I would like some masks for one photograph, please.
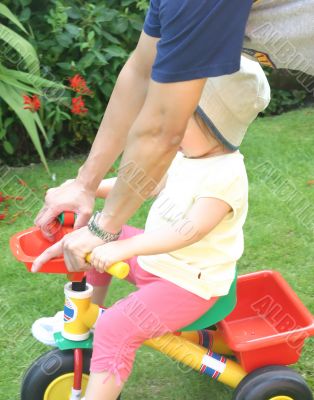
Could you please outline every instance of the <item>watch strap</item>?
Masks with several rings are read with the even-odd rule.
[[[99,218],[101,214],[101,212],[97,211],[91,218],[88,223],[88,228],[90,232],[101,239],[105,242],[109,242],[114,241],[118,239],[121,233],[121,231],[117,233],[111,233],[106,231],[99,226],[98,221]]]

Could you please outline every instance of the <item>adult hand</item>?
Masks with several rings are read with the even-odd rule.
[[[32,268],[32,272],[38,272],[44,264],[51,259],[62,255],[63,254],[66,266],[69,272],[81,272],[92,268],[92,266],[86,262],[85,257],[90,252],[96,247],[105,244],[102,240],[90,232],[86,226],[82,228],[74,231],[64,236],[62,240],[53,245],[43,252],[34,262]]]
[[[86,189],[84,185],[77,180],[68,180],[58,187],[49,189],[46,194],[45,199],[45,203],[43,207],[40,211],[35,220],[35,224],[41,229],[44,236],[49,240],[53,240],[54,236],[53,232],[48,226],[56,219],[58,215],[65,211],[71,211],[77,214],[76,221],[74,227],[76,229],[80,228],[86,225],[92,214],[95,200],[95,194],[93,191]]]

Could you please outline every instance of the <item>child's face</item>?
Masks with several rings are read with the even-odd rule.
[[[197,157],[202,155],[210,151],[213,146],[213,140],[216,146],[218,142],[206,131],[204,131],[208,129],[204,123],[200,123],[199,117],[194,115],[190,119],[187,126],[185,133],[180,145],[180,149],[186,157]]]

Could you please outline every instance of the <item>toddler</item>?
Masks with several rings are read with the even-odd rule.
[[[236,262],[243,253],[243,226],[247,212],[248,184],[243,158],[238,149],[248,126],[269,102],[270,92],[266,77],[258,64],[243,57],[240,71],[231,75],[208,79],[199,106],[189,123],[178,153],[164,178],[157,188],[159,193],[149,212],[144,231],[125,225],[119,240],[96,248],[92,254],[92,264],[96,270],[88,271],[88,281],[95,286],[94,302],[102,303],[111,277],[104,272],[107,266],[124,258],[131,265],[128,280],[136,285],[138,290],[116,304],[103,314],[96,326],[90,378],[85,400],[103,400],[116,399],[123,387],[115,383],[114,374],[120,381],[125,382],[130,373],[137,348],[147,339],[178,330],[196,320],[213,306],[218,296],[227,295],[236,272]],[[156,333],[156,323],[151,320],[151,327],[142,325],[128,314],[131,306],[139,305],[157,319],[159,328]],[[114,183],[114,178],[100,184],[97,195],[104,198]]]
[[[132,369],[136,351],[145,340],[179,330],[195,321],[210,309],[219,297],[227,294],[236,274],[236,263],[243,253],[243,226],[247,214],[248,200],[248,183],[243,157],[238,149],[249,125],[268,104],[270,97],[270,89],[266,78],[258,63],[242,57],[240,70],[234,74],[207,79],[199,105],[188,125],[178,153],[161,182],[152,194],[157,196],[148,214],[144,230],[124,225],[119,240],[105,244],[94,249],[91,260],[92,269],[87,272],[87,281],[94,286],[93,301],[102,305],[111,277],[104,271],[113,263],[124,260],[131,266],[127,280],[137,286],[137,290],[115,304],[103,314],[96,323],[90,377],[86,393],[86,400],[113,400],[117,398]],[[97,196],[105,198],[115,183],[115,178],[103,180],[98,189]],[[134,318],[134,310],[138,306],[143,316],[150,315],[150,323],[141,323],[141,316]]]

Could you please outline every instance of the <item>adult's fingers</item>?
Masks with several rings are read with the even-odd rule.
[[[75,259],[72,254],[64,249],[64,261],[69,272],[76,272],[78,271],[76,267],[77,265]]]
[[[56,219],[57,218],[59,214],[59,210],[51,208],[45,207],[42,208],[42,209],[35,220],[35,224],[41,229],[43,236],[47,238],[49,240],[53,240],[54,237],[57,232],[57,229],[60,229],[60,226],[55,223]]]
[[[44,205],[38,213],[34,221],[34,224],[37,226],[39,226],[39,223],[44,213],[45,213],[47,209],[46,205],[45,207]]]
[[[89,268],[89,267],[85,260],[85,253],[81,249],[81,245],[79,246],[75,245],[75,235],[74,238],[71,234],[64,237],[64,242],[63,251],[65,263],[67,268],[70,272],[77,272],[84,271]]]
[[[64,260],[67,267],[68,271],[73,272],[79,272],[86,271],[93,268],[90,264],[85,261],[85,254],[82,254],[82,256],[75,255],[70,251],[66,251],[68,250],[64,249]]]
[[[62,255],[63,251],[63,240],[61,240],[53,245],[43,252],[40,256],[36,258],[32,265],[31,272],[38,272],[44,264],[50,260],[51,259]]]
[[[74,229],[78,229],[83,227],[87,225],[90,218],[92,214],[92,212],[86,212],[80,211],[77,215],[77,217],[75,221],[74,228]]]

